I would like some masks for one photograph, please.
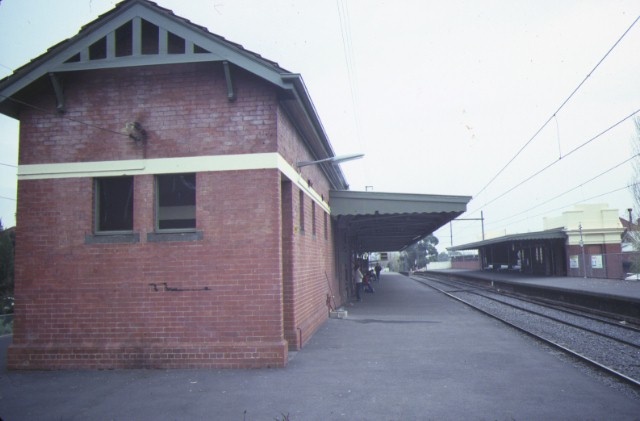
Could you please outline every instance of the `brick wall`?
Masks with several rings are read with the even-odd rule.
[[[20,115],[21,124],[19,162],[23,164],[90,161],[270,152],[277,151],[276,139],[277,105],[275,88],[235,67],[232,71],[237,91],[237,99],[233,102],[227,101],[226,83],[220,63],[199,63],[194,64],[103,70],[66,75],[64,80],[67,112],[61,116],[55,112],[55,101],[50,88],[26,100],[47,112],[26,108]],[[139,121],[148,133],[148,141],[144,143],[133,142],[124,131],[125,123]]]
[[[200,237],[186,241],[150,242],[146,236],[154,231],[154,175],[134,176],[134,231],[140,240],[134,243],[84,244],[93,229],[93,183],[91,177],[20,181],[18,185],[15,334],[9,353],[9,367],[28,369],[169,367],[247,367],[284,366],[287,360],[287,344],[284,338],[283,301],[282,228],[280,190],[281,176],[277,170],[258,170],[197,173],[196,221]],[[217,64],[197,64],[96,71],[77,74],[65,81],[68,119],[55,114],[53,98],[47,91],[28,100],[51,113],[26,108],[21,115],[20,164],[131,159],[276,151],[277,100],[274,88],[234,68],[237,101],[228,103],[222,71]],[[306,273],[303,283],[301,323],[310,332],[327,316],[320,311],[325,300],[308,294],[320,294],[319,286],[307,287],[311,277]],[[140,121],[149,134],[146,143],[136,143],[122,133],[126,121]],[[308,254],[301,243],[294,244],[295,252]],[[324,266],[317,256],[304,263]]]
[[[90,233],[92,184],[89,178],[25,181],[19,182],[19,201],[15,331],[9,359],[9,367],[31,369],[85,367],[227,367],[280,366],[286,364],[286,344],[283,338],[279,198],[280,177],[276,170],[263,170],[239,175],[232,172],[197,174],[197,229],[203,233],[202,240],[181,242],[148,242],[144,233],[153,231],[152,218],[136,218],[134,231],[140,234],[140,242],[131,244],[84,244],[85,234]],[[136,214],[153,215],[152,176],[136,177]],[[164,282],[170,288],[181,291],[165,291]]]
[[[300,349],[328,317],[327,295],[334,296],[331,302],[339,305],[345,301],[341,295],[339,278],[334,265],[335,251],[330,217],[318,203],[314,203],[310,196],[302,192],[303,202],[302,210],[300,204],[300,188],[292,183],[286,183],[283,187],[283,240],[286,264],[291,266],[285,269],[284,284],[284,310],[285,336],[291,350]],[[313,159],[301,138],[284,113],[280,112],[278,116],[278,150],[293,165],[300,161]],[[304,182],[309,182],[314,190],[328,201],[330,187],[319,166],[313,165],[300,168],[300,176]],[[304,228],[301,224],[300,211],[304,212]],[[316,229],[313,233],[314,219]]]
[[[615,279],[623,279],[625,276],[621,257],[622,253],[620,244],[588,244],[584,246],[584,263],[583,260],[583,249],[578,245],[567,245],[567,260],[568,276],[581,277],[585,276],[584,266],[586,266],[586,276],[592,278]],[[602,268],[593,267],[592,262],[592,256],[596,256],[598,262],[601,258]],[[579,267],[571,268],[571,256],[576,256]]]

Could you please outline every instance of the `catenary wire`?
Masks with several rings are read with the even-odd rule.
[[[525,221],[530,218],[543,216],[551,212],[556,212],[560,210],[596,199],[630,188],[634,186],[640,185],[640,181],[636,183],[633,183],[602,193],[571,203],[552,209],[543,212],[512,222],[513,223],[517,223]]]
[[[363,141],[362,131],[359,114],[359,100],[357,67],[355,61],[354,54],[354,50],[351,33],[349,10],[346,0],[336,0],[338,12],[344,55],[347,72],[347,76],[352,109],[353,111],[353,119],[355,130],[355,136],[358,147],[363,148],[363,152],[367,152],[367,146],[366,141]],[[364,172],[365,180],[369,180],[369,171],[368,166],[364,165]]]
[[[640,14],[624,32],[606,53],[597,63],[578,85],[542,125],[517,152],[489,181],[474,197],[478,196],[490,186],[497,177],[501,175],[506,169],[541,132],[557,115],[583,85],[622,40],[633,27],[640,19]]]
[[[640,186],[640,182],[632,183],[622,187],[616,188],[616,189],[595,195],[588,198],[569,203],[552,209],[546,210],[537,214],[528,216],[524,218],[510,222],[514,224],[520,223],[528,220],[532,218],[536,218],[574,206],[583,203],[596,199],[634,187]],[[475,229],[475,227],[469,226],[461,227],[457,230],[458,235],[464,235],[464,233],[468,233],[470,229]],[[493,222],[489,222],[485,227],[493,224]]]
[[[353,55],[353,45],[351,39],[348,10],[348,6],[341,0],[336,0],[338,11],[345,62],[347,70],[347,75],[349,83],[350,98],[354,114],[354,122],[356,130],[356,136],[358,143],[361,143],[360,128],[357,111],[358,97],[355,84],[356,78],[356,73]]]
[[[623,161],[611,167],[586,181],[579,184],[543,202],[539,203],[532,207],[520,212],[515,214],[498,220],[493,221],[489,224],[496,224],[516,217],[540,207],[553,201],[571,192],[580,188],[593,181],[626,164],[639,157],[640,157],[640,152]]]
[[[562,161],[575,152],[586,146],[629,119],[633,117],[640,112],[640,109],[636,109],[635,111],[615,123],[570,151],[564,155],[564,157],[557,159],[515,185],[502,193],[488,202],[485,203],[473,211],[469,212],[469,214],[473,214],[479,210],[482,209],[500,199],[506,195],[542,173],[554,165]]]

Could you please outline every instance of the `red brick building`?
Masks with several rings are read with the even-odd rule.
[[[328,317],[327,299],[337,306],[349,299],[351,262],[358,253],[377,247],[399,248],[436,229],[464,211],[469,197],[419,197],[407,208],[395,199],[395,209],[379,210],[379,198],[343,196],[348,187],[340,168],[329,161],[300,168],[298,162],[332,159],[333,152],[301,77],[148,1],[127,0],[0,82],[0,112],[20,120],[14,337],[8,356],[10,369],[185,367],[277,367],[286,365],[288,350],[299,350]],[[390,212],[398,218],[372,234],[366,222]],[[358,210],[333,211],[329,198],[337,193],[336,203],[357,203]],[[390,237],[398,233],[392,243],[370,240]]]

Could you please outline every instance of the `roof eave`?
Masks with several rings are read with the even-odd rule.
[[[486,246],[513,241],[530,241],[539,240],[562,239],[567,239],[567,231],[563,228],[555,228],[549,230],[527,233],[513,234],[489,239],[465,244],[446,248],[450,251],[475,250]]]
[[[301,75],[292,73],[281,74],[283,80],[290,85],[294,99],[293,103],[297,109],[296,115],[305,119],[307,124],[297,125],[298,129],[303,131],[303,139],[315,159],[318,160],[328,158],[335,156],[333,149],[303,80]],[[318,164],[329,180],[331,184],[331,188],[335,190],[347,190],[349,186],[339,166],[328,162]]]

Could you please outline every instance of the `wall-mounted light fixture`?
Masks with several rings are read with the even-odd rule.
[[[296,166],[299,168],[306,166],[324,163],[338,164],[346,161],[358,159],[364,157],[364,154],[352,154],[346,155],[336,156],[314,161],[305,161],[297,162]]]
[[[147,138],[147,134],[145,130],[144,130],[139,122],[135,121],[136,122],[127,122],[125,125],[125,130],[129,137],[133,139],[134,141],[139,142],[145,141]]]

